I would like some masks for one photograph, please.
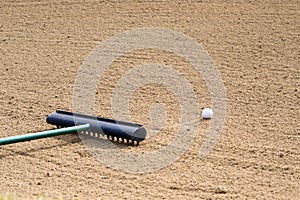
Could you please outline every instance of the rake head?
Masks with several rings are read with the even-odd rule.
[[[96,133],[106,135],[109,140],[116,142],[120,142],[129,144],[138,145],[140,141],[144,140],[146,136],[146,129],[139,124],[127,122],[120,121],[112,119],[94,116],[77,113],[69,112],[61,110],[57,110],[47,117],[47,123],[55,125],[59,128],[76,126],[80,125],[89,124],[89,128],[87,131],[91,134]]]

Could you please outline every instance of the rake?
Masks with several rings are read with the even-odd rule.
[[[140,142],[144,140],[146,136],[146,129],[140,124],[128,122],[120,121],[112,119],[95,116],[76,113],[61,110],[57,110],[51,114],[46,118],[47,123],[57,126],[57,129],[49,130],[41,132],[31,133],[22,135],[18,135],[4,138],[0,138],[0,145],[4,145],[8,144],[28,141],[38,139],[57,136],[66,134],[77,133],[88,133],[91,135],[95,134],[104,135],[112,142],[117,142],[137,146]]]

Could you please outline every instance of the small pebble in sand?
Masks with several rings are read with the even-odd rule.
[[[224,194],[228,192],[226,191],[228,191],[226,187],[224,186],[219,185],[219,187],[218,185],[215,189],[215,193],[218,194]]]

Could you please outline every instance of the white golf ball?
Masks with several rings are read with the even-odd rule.
[[[208,108],[204,108],[206,109],[203,109],[202,114],[202,116],[204,119],[208,119],[212,118],[213,114],[213,113],[212,109]]]

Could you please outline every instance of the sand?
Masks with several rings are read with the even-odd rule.
[[[300,132],[299,127],[300,111],[299,107],[300,93],[299,81],[300,75],[299,49],[300,43],[299,29],[300,1],[237,1],[226,2],[218,0],[214,1],[132,1],[104,1],[24,0],[5,0],[0,2],[0,128],[1,137],[46,130],[54,128],[45,121],[46,116],[57,109],[72,110],[73,86],[80,66],[92,50],[102,41],[118,33],[135,28],[152,27],[168,28],[186,34],[202,45],[207,51],[218,68],[226,90],[226,113],[225,124],[217,144],[206,158],[199,158],[198,153],[211,121],[200,121],[195,139],[187,151],[177,160],[170,165],[150,173],[135,174],[113,169],[98,161],[90,154],[77,135],[70,135],[2,146],[0,150],[0,193],[8,192],[22,198],[33,198],[39,195],[51,198],[74,199],[256,199],[299,199],[300,165]],[[99,82],[95,104],[96,114],[112,118],[111,103],[111,93],[114,85],[124,72],[144,63],[154,62],[167,64],[182,72],[193,86],[199,105],[198,110],[211,106],[211,100],[203,78],[196,76],[190,65],[181,58],[170,53],[146,49],[124,55],[111,65],[103,80]],[[130,110],[135,121],[144,124],[149,124],[149,106],[153,103],[164,103],[169,122],[158,134],[144,141],[137,147],[123,147],[131,152],[150,152],[164,147],[175,136],[174,124],[178,123],[179,107],[174,94],[167,89],[162,89],[159,85],[143,86],[132,98]]]

